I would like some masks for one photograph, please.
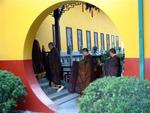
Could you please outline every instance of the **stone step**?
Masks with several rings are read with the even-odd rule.
[[[42,83],[40,83],[41,88],[42,87],[49,86],[49,81]]]
[[[42,88],[45,87],[49,86],[49,81],[46,79],[44,78],[40,80],[39,83]],[[62,80],[62,82],[61,80],[62,84],[66,86],[67,84],[68,83],[64,83],[66,82]]]
[[[63,104],[59,105],[59,107],[56,112],[57,113],[79,113],[79,103],[78,98],[77,98],[70,100],[70,101]]]
[[[46,79],[48,78],[43,78],[38,80],[40,84],[48,82],[50,82]]]
[[[49,88],[54,89],[50,87],[49,84],[50,83],[44,85],[40,85],[42,89],[47,89]]]
[[[51,94],[49,94],[48,97],[54,101],[63,97],[69,94],[68,90],[66,89],[62,90],[61,92],[57,93],[58,92]]]
[[[70,94],[66,96],[59,99],[55,100],[55,103],[59,105],[63,104],[72,100],[79,97],[79,95],[75,93],[71,94]]]
[[[48,96],[53,98],[55,95],[55,97],[61,95],[61,93],[69,93],[66,88],[65,86],[64,90],[60,91],[62,92],[57,93],[57,90],[50,87],[49,84],[50,83],[43,83],[42,82],[41,87]]]
[[[60,92],[58,93],[57,94],[57,90],[50,87],[49,86],[49,82],[44,82],[46,83],[42,82],[40,85],[43,90],[48,96],[50,99],[54,101],[63,97],[69,94],[69,93],[66,88]],[[43,81],[44,81],[44,80],[43,79]]]
[[[57,93],[57,90],[50,87],[49,85],[49,81],[45,78],[41,79],[39,81],[41,87],[48,97],[52,100],[57,104],[60,105],[67,102],[71,101],[71,100],[76,98],[80,95],[73,93],[74,94],[69,93],[66,87],[68,86],[66,85],[65,84],[65,88],[61,91]]]
[[[48,87],[41,88],[43,89],[43,91],[47,94],[45,95],[50,95],[56,93],[57,91],[57,90],[52,88],[48,86]]]

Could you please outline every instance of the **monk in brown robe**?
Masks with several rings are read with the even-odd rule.
[[[76,89],[75,87],[77,93],[82,94],[84,89],[92,82],[93,70],[93,61],[92,57],[89,53],[87,48],[84,48],[82,51],[83,57],[84,55],[84,60],[80,61],[79,65],[78,74],[76,85]]]
[[[100,59],[97,59],[97,62],[95,66],[94,67],[94,79],[92,80],[95,80],[99,78],[102,78],[103,76],[102,77],[103,73],[101,61]]]
[[[39,43],[37,40],[34,40],[33,44],[32,55],[32,61],[34,72],[38,78],[43,78],[45,75],[46,74],[43,63],[43,59],[42,54]]]
[[[51,82],[52,78],[51,80],[51,74],[49,65],[48,54],[50,52],[46,52],[44,45],[42,45],[42,50],[43,62],[46,73],[46,77],[49,81],[51,86]]]
[[[76,89],[76,84],[78,76],[79,64],[79,62],[77,61],[73,61],[72,69],[72,73],[70,77],[69,76],[68,90],[70,93],[75,93],[76,92],[75,87]]]
[[[108,66],[107,70],[108,72],[106,73],[110,76],[114,76],[119,77],[121,76],[121,69],[120,58],[117,56],[116,51],[113,47],[112,50],[111,48],[109,52],[111,57],[107,65],[108,65],[107,68]]]
[[[52,77],[49,77],[53,80],[50,81],[50,85],[54,88],[57,89],[57,92],[61,91],[64,87],[61,83],[62,69],[60,60],[60,56],[58,51],[57,48],[55,48],[53,43],[51,41],[48,45],[51,51],[48,53],[48,66],[50,70],[50,76]]]

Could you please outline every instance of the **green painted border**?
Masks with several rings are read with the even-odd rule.
[[[145,72],[144,67],[145,69],[144,63],[145,65],[144,60],[144,27],[143,22],[144,24],[143,11],[143,0],[138,0],[138,11],[139,25],[139,49],[140,63],[140,80],[144,80],[145,78],[144,73],[145,75]]]

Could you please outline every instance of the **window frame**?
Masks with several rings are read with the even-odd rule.
[[[104,50],[105,50],[105,37],[104,33],[100,33],[100,37],[101,45],[101,51]],[[102,36],[103,36],[103,37],[102,38]],[[102,39],[103,39],[103,40],[102,41]]]
[[[99,49],[98,37],[99,38],[98,32],[94,32],[94,46],[98,45],[97,46],[98,51]],[[97,34],[97,38],[95,37]],[[96,35],[95,36],[95,34],[96,34]],[[96,40],[97,40],[98,41],[96,41]],[[97,42],[97,45],[96,43]]]
[[[91,49],[91,31],[87,30],[86,31],[86,36],[87,48],[90,52]],[[88,47],[88,43],[89,45],[88,40],[88,32],[90,35],[89,34],[90,38],[90,50]]]
[[[106,40],[107,50],[111,49],[110,48],[110,34],[106,34]],[[109,43],[108,44],[108,42],[109,42]]]
[[[79,40],[79,35],[78,31],[82,32],[81,33],[81,43],[82,45],[81,45],[83,49],[83,35],[82,29],[77,29],[77,37],[78,45],[77,43],[78,49],[79,52],[81,48],[80,49]]]
[[[115,36],[116,40],[116,47],[118,50],[119,46],[119,36],[117,36],[119,35]]]
[[[73,50],[73,36],[72,31],[72,27],[66,27],[66,40],[67,44],[66,42],[67,47],[67,51],[69,49],[68,46],[68,32],[67,32],[69,28],[71,31],[71,40],[72,46],[71,44],[72,48],[72,52]]]
[[[111,47],[114,48],[115,48],[115,36],[113,35],[111,35]]]

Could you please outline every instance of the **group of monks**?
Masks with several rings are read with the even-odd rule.
[[[68,88],[69,92],[74,92],[78,93],[82,95],[83,93],[83,91],[90,83],[98,78],[105,76],[117,76],[117,77],[121,76],[121,71],[120,58],[117,56],[116,51],[114,48],[110,49],[109,54],[110,54],[110,58],[108,62],[104,64],[105,69],[103,69],[99,59],[96,64],[95,66],[93,58],[90,54],[87,48],[83,48],[82,50],[82,54],[84,57],[84,59],[79,62],[74,62],[72,68],[72,75],[70,76]],[[49,52],[46,52],[43,46],[41,52],[39,44],[37,40],[35,40],[33,46],[33,51],[32,55],[33,59],[33,67],[34,71],[37,76],[41,76],[46,75],[46,76],[49,81],[49,86],[51,86],[53,88],[57,89],[57,92],[60,92],[64,87],[61,82],[61,81],[63,78],[63,73],[60,58],[60,54],[57,49],[51,41],[48,45],[48,46],[50,50]]]
[[[84,59],[83,60],[79,62],[74,62],[73,65],[72,77],[71,75],[68,89],[71,92],[76,92],[82,95],[83,93],[83,91],[90,83],[98,78],[101,78],[105,76],[113,76],[120,77],[121,75],[121,69],[120,58],[117,56],[116,51],[114,48],[110,49],[109,53],[110,55],[110,59],[102,66],[100,62],[100,59],[98,59],[96,64],[94,64],[94,62],[93,58],[90,54],[87,48],[83,48],[85,49],[82,49],[82,53],[84,57]],[[105,67],[107,68],[102,68]]]

